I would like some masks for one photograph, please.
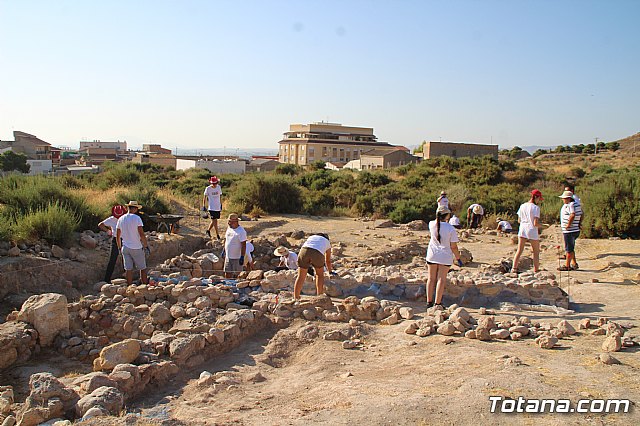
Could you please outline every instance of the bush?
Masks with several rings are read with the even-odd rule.
[[[170,208],[166,201],[160,196],[155,188],[146,186],[139,185],[118,194],[116,198],[116,203],[124,205],[133,200],[137,201],[142,207],[141,211],[146,215],[154,215],[158,213],[163,214],[170,213]]]
[[[243,180],[240,180],[234,188],[230,199],[233,206],[239,210],[239,212],[247,213],[257,207],[268,213],[300,213],[303,205],[301,193],[301,189],[287,177],[281,175],[259,174],[246,176]]]
[[[67,242],[80,223],[80,219],[75,212],[58,202],[54,202],[43,208],[39,208],[26,214],[17,221],[14,227],[14,233],[17,239],[32,242],[44,239],[51,244],[57,244],[62,245]]]
[[[0,170],[5,172],[12,171],[18,171],[24,173],[28,173],[30,170],[30,166],[27,162],[27,157],[23,154],[16,153],[12,151],[7,151],[0,155]]]
[[[300,166],[293,164],[281,164],[275,167],[275,173],[278,174],[294,176],[302,172],[302,168]]]

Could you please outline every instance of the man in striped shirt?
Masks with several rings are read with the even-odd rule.
[[[557,269],[561,271],[566,271],[574,269],[577,269],[577,262],[574,267],[571,262],[575,263],[575,242],[579,235],[580,231],[580,222],[582,214],[581,206],[576,204],[573,198],[573,194],[571,191],[565,190],[560,197],[563,201],[563,205],[560,213],[561,223],[561,227],[564,239],[566,258],[566,264]]]

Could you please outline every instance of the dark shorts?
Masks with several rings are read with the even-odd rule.
[[[300,268],[308,268],[312,266],[316,268],[321,268],[325,266],[325,257],[322,253],[315,249],[307,247],[303,247],[300,251],[298,257],[298,264]]]
[[[444,266],[451,267],[451,264],[440,264],[433,262],[431,262],[427,261],[427,264],[430,265],[439,265]]]
[[[472,213],[471,224],[471,228],[478,228],[482,219],[483,215]]]
[[[576,230],[576,232],[567,233],[563,233],[564,240],[565,250],[566,253],[570,253],[575,251],[575,244],[576,240],[579,236],[580,232]]]
[[[514,232],[513,229],[501,229],[501,232],[508,234],[510,234]]]
[[[210,210],[208,211],[211,219],[220,219],[221,213],[221,211],[218,211]]]

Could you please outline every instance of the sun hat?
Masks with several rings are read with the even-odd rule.
[[[112,214],[116,219],[122,216],[127,213],[127,209],[124,206],[120,205],[114,205],[111,210]]]
[[[441,191],[440,195],[446,195],[446,192],[445,191]]]
[[[209,180],[210,185],[211,184],[214,184],[219,183],[219,179],[215,176],[211,176]]]
[[[131,200],[128,204],[125,205],[128,207],[135,207],[139,209],[143,206],[137,203],[139,202]]]
[[[274,251],[274,255],[279,256],[283,256],[289,253],[289,251],[286,247],[282,246],[278,246]]]
[[[239,216],[235,213],[230,213],[228,217],[228,221],[237,220],[239,220]]]
[[[439,206],[436,211],[436,214],[450,214],[451,212],[449,208],[445,206]]]
[[[563,192],[563,194],[558,198],[573,198],[573,193],[570,191],[567,190]]]
[[[536,189],[533,189],[531,192],[531,196],[540,198],[540,200],[543,200],[542,194],[540,190]]]
[[[484,211],[482,207],[483,206],[477,205],[475,206],[474,206],[473,210],[472,210],[474,214],[483,214]]]

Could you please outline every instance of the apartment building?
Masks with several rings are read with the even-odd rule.
[[[80,141],[80,146],[79,150],[82,151],[88,149],[115,149],[116,151],[123,152],[127,151],[127,141],[108,141],[94,140],[92,141]]]
[[[284,133],[283,139],[279,141],[279,162],[306,166],[318,160],[334,163],[338,162],[345,163],[355,159],[359,159],[362,153],[374,149],[385,151],[392,151],[398,148],[386,142],[379,142],[373,132],[373,128],[346,126],[337,123],[317,122],[309,124],[291,124],[289,131]]]
[[[467,157],[479,157],[489,155],[496,159],[498,158],[498,145],[479,144],[452,142],[429,141],[423,143],[423,158],[426,159],[442,156],[449,156],[454,158]]]

